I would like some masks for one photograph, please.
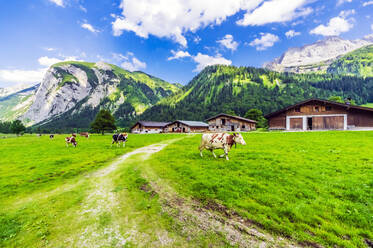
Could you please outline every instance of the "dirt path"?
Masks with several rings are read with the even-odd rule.
[[[149,156],[162,150],[168,143],[164,143],[160,144],[155,144],[137,149],[120,157],[110,165],[97,171],[92,176],[91,174],[90,179],[95,185],[82,205],[81,210],[78,214],[81,223],[84,223],[84,228],[80,231],[76,241],[73,241],[76,247],[109,247],[113,246],[118,247],[123,247],[127,242],[132,240],[139,236],[136,229],[121,235],[120,224],[113,220],[109,227],[103,229],[99,227],[100,218],[102,219],[106,215],[110,215],[118,211],[120,203],[116,195],[113,191],[114,187],[110,174],[115,172],[118,168],[120,164],[124,163],[130,157],[137,154],[144,154],[140,157],[144,160],[148,158]]]

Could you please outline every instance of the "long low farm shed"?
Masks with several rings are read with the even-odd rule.
[[[233,131],[242,132],[246,132],[251,131],[256,129],[256,121],[245,118],[239,116],[235,116],[227,114],[222,113],[207,119],[209,126],[209,130],[215,132]]]
[[[310,99],[287,107],[265,116],[268,120],[269,124],[269,129],[274,130],[342,130],[365,129],[373,129],[373,108],[356,106],[349,104],[341,103],[318,99]]]

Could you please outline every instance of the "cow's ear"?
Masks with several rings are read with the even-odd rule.
[[[233,133],[233,136],[236,136],[236,133]]]

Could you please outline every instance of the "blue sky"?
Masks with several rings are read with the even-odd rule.
[[[140,70],[168,81],[186,84],[208,64],[230,64],[238,66],[252,66],[259,67],[279,56],[290,47],[306,45],[331,35],[337,35],[347,39],[358,39],[373,32],[373,0],[367,0],[178,0],[102,0],[98,1],[88,0],[15,0],[2,2],[0,20],[0,87],[10,86],[22,83],[32,83],[39,82],[48,67],[53,63],[65,60],[104,61],[118,65],[129,70]]]

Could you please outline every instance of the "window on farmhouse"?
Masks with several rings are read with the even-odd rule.
[[[300,112],[300,107],[296,107],[295,110],[295,112]]]
[[[330,106],[326,106],[326,111],[331,111],[332,109],[332,107]]]
[[[222,125],[225,125],[225,121],[227,120],[223,119],[222,120]]]
[[[242,129],[245,129],[246,128],[245,125],[242,125]]]
[[[315,112],[319,112],[319,107],[315,107],[314,110],[315,108]]]

